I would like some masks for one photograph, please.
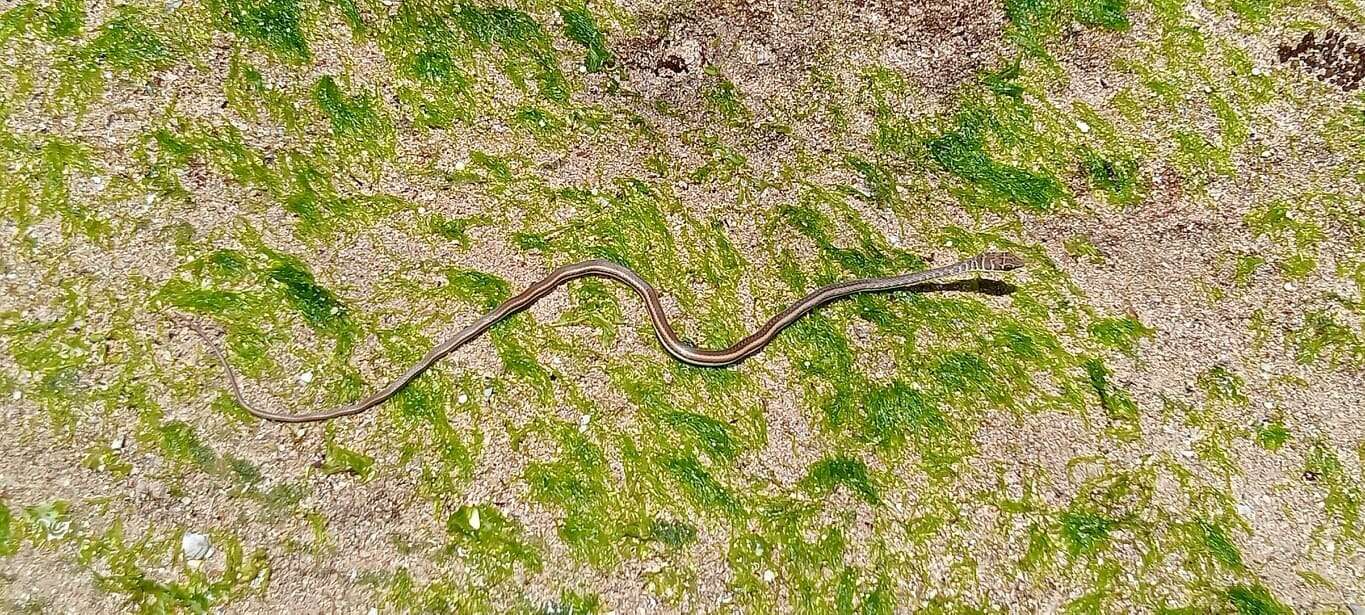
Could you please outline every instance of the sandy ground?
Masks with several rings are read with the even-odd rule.
[[[1277,598],[1301,612],[1337,612],[1365,601],[1365,546],[1333,543],[1319,485],[1301,475],[1314,441],[1335,451],[1353,485],[1365,480],[1359,454],[1365,439],[1365,376],[1360,368],[1299,364],[1277,336],[1259,347],[1252,343],[1251,314],[1260,309],[1282,330],[1296,326],[1331,293],[1359,293],[1341,271],[1360,262],[1358,230],[1329,228],[1318,271],[1291,284],[1266,267],[1241,288],[1231,285],[1228,254],[1275,249],[1246,230],[1245,219],[1252,206],[1322,180],[1318,170],[1352,163],[1321,137],[1313,113],[1349,104],[1355,94],[1318,84],[1275,57],[1287,35],[1274,26],[1246,33],[1229,18],[1194,7],[1203,29],[1230,37],[1246,48],[1254,65],[1304,83],[1305,101],[1275,103],[1255,124],[1253,141],[1273,154],[1238,153],[1235,174],[1196,188],[1171,167],[1143,168],[1151,191],[1137,204],[1119,208],[1087,194],[1068,212],[1022,219],[1011,237],[1041,248],[1098,312],[1133,315],[1155,330],[1132,357],[1114,356],[1112,377],[1142,408],[1143,438],[1119,445],[1079,419],[1046,414],[989,417],[975,436],[978,468],[955,487],[963,495],[995,487],[991,468],[1002,468],[1010,490],[1037,469],[1057,478],[1040,497],[1050,506],[1063,509],[1081,484],[1070,464],[1090,454],[1129,464],[1169,455],[1231,495],[1251,531],[1237,540],[1246,566]],[[869,1],[850,8],[838,3],[677,3],[624,6],[632,21],[611,37],[632,102],[621,103],[598,75],[586,77],[584,102],[608,102],[650,120],[662,138],[643,146],[604,136],[558,153],[503,134],[498,119],[444,131],[421,131],[399,121],[398,161],[375,178],[357,180],[369,191],[400,195],[425,209],[459,217],[498,205],[487,196],[449,189],[413,168],[455,169],[471,151],[526,152],[548,186],[579,185],[646,173],[648,153],[668,152],[679,169],[694,168],[707,154],[692,137],[709,122],[703,102],[710,68],[732,80],[756,119],[790,122],[793,134],[750,133],[736,142],[753,176],[776,180],[784,164],[803,155],[866,151],[874,118],[858,107],[846,127],[799,115],[813,98],[807,86],[814,70],[854,84],[856,67],[879,64],[901,75],[911,87],[897,109],[923,118],[953,107],[958,90],[1012,55],[1003,8],[956,1],[919,7]],[[181,400],[152,380],[167,419],[187,421],[221,454],[232,454],[260,466],[264,484],[300,484],[307,493],[296,510],[282,516],[232,496],[228,482],[181,471],[149,450],[125,453],[135,472],[123,479],[81,468],[89,443],[127,439],[137,412],[117,403],[84,410],[72,434],[55,432],[36,403],[22,395],[4,403],[0,448],[0,499],[17,508],[57,500],[78,502],[74,524],[100,531],[121,518],[125,537],[166,536],[167,528],[230,532],[249,548],[265,547],[272,565],[269,591],[239,596],[225,612],[367,612],[382,595],[364,574],[407,569],[417,579],[468,578],[461,560],[432,558],[444,539],[444,518],[417,492],[422,470],[382,445],[384,424],[371,414],[333,427],[230,423],[208,406],[218,389]],[[99,298],[79,326],[102,332],[113,326],[106,305],[127,291],[133,274],[158,287],[184,260],[166,239],[173,222],[188,222],[206,244],[230,246],[234,219],[248,218],[273,248],[305,257],[318,279],[393,326],[415,311],[436,321],[425,333],[438,338],[477,316],[469,305],[439,312],[380,292],[395,271],[422,263],[449,263],[501,276],[515,289],[537,280],[552,265],[518,251],[499,228],[475,229],[470,251],[414,238],[415,212],[403,212],[348,240],[316,246],[294,236],[292,218],[257,191],[201,167],[181,178],[194,200],[123,213],[129,233],[109,248],[64,239],[52,220],[24,232],[36,249],[22,248],[15,222],[0,225],[9,245],[0,250],[0,310],[41,322],[61,313],[54,280],[73,279],[76,292]],[[514,443],[504,425],[527,423],[543,407],[499,393],[477,414],[456,419],[485,435],[463,503],[494,502],[543,546],[544,569],[489,590],[470,586],[466,592],[547,604],[566,586],[600,594],[604,607],[620,612],[720,611],[730,598],[729,527],[712,527],[681,557],[697,574],[694,592],[674,606],[647,592],[648,578],[671,560],[646,554],[604,572],[578,560],[557,537],[558,511],[533,501],[521,477],[530,463],[551,457],[545,443]],[[222,105],[231,37],[218,32],[202,66],[177,66],[144,83],[117,80],[100,104],[81,117],[51,112],[32,99],[10,114],[11,129],[33,135],[51,130],[96,147],[100,177],[134,176],[138,164],[121,150],[162,119],[145,113],[175,99],[184,118],[240,128],[244,141],[269,153],[327,133],[292,137],[267,124],[244,121]],[[964,497],[964,528],[938,544],[923,578],[899,579],[905,611],[949,582],[953,549],[964,545],[980,562],[975,595],[1014,612],[1056,611],[1073,598],[1074,583],[1042,588],[1010,573],[1006,556],[1019,550],[989,530],[997,514]],[[1249,405],[1219,409],[1219,419],[1244,430],[1279,416],[1293,437],[1278,454],[1239,438],[1231,452],[1238,471],[1226,477],[1192,459],[1202,430],[1159,415],[1165,397],[1195,399],[1199,374],[1220,363],[1243,377]],[[0,594],[9,610],[44,604],[47,612],[111,612],[129,608],[124,597],[99,590],[73,543],[25,549],[0,560]],[[739,461],[739,473],[790,487],[822,453],[806,445],[821,433],[780,364],[740,368],[761,387],[768,445]],[[1152,27],[1139,18],[1133,32],[1121,35],[1065,29],[1055,59],[1069,80],[1048,93],[1058,108],[1080,100],[1110,113],[1113,95],[1136,80],[1114,66]],[[793,196],[775,181],[742,201],[729,188],[679,181],[674,195],[691,216],[721,220],[738,251],[758,270],[773,270],[764,216]],[[356,87],[391,93],[385,57],[373,44],[353,44],[340,31],[315,39],[311,68],[266,70],[267,81],[310,83],[319,75],[346,72]],[[149,333],[147,347],[115,347],[109,351],[215,382],[215,368],[196,339],[151,312],[137,311],[132,326]],[[914,237],[924,227],[980,223],[946,196],[923,197],[933,208],[918,219],[869,217],[876,229],[937,264],[949,261],[952,251]],[[315,472],[330,430],[368,448],[384,471],[368,482]],[[632,429],[631,407],[600,372],[575,376],[608,413],[612,429]],[[440,368],[445,373],[495,378],[501,366],[483,339]],[[366,339],[352,364],[367,382],[379,382],[395,370]],[[653,341],[642,327],[624,326],[612,353],[654,352]],[[1104,256],[1100,263],[1068,256],[1063,243],[1086,235]],[[539,322],[551,322],[569,303],[552,297],[531,312]],[[0,351],[0,369],[22,389],[29,373]],[[846,168],[825,168],[810,181],[856,183]],[[116,360],[82,377],[90,387],[109,385]],[[152,575],[184,576],[183,562],[149,562]],[[326,544],[316,543],[305,512],[326,519]],[[644,323],[643,311],[621,293],[626,322]],[[1334,189],[1350,195],[1360,216],[1360,188],[1338,178]],[[746,304],[745,324],[760,323],[770,308]],[[830,510],[858,510],[858,500],[840,492]],[[395,535],[429,541],[418,549],[399,549]],[[308,361],[305,356],[280,358],[286,374]],[[1304,9],[1311,18],[1349,26],[1326,12]],[[73,194],[94,191],[88,179],[72,178]],[[871,528],[873,514],[862,510],[852,525]],[[97,2],[86,19],[95,23],[108,8]],[[1304,570],[1322,576],[1331,586],[1308,583]],[[991,307],[1008,310],[1008,298],[986,298]],[[871,544],[870,528],[848,542]],[[914,506],[913,484],[897,497]],[[213,572],[225,565],[220,555],[205,564]],[[1208,288],[1228,291],[1214,301]]]

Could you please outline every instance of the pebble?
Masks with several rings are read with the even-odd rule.
[[[122,450],[126,444],[126,436],[122,434],[113,439],[110,445],[113,450]]]
[[[478,508],[470,508],[468,515],[468,524],[471,529],[477,531],[481,525],[480,516]]]
[[[467,403],[469,398],[467,394],[461,393],[457,398],[457,403],[462,404]]]
[[[16,389],[11,395],[11,399],[15,401],[19,401],[23,396],[23,391]]]
[[[211,547],[208,536],[202,534],[187,532],[182,537],[182,552],[188,560],[202,560],[207,558],[211,552]]]
[[[1090,126],[1085,122],[1081,120],[1076,120],[1076,126],[1079,131],[1084,134],[1088,134],[1090,131]]]
[[[298,378],[299,382],[306,384],[310,383],[313,379],[313,373],[310,371],[306,371],[299,375]]]
[[[770,569],[764,571],[763,576],[764,581],[770,583],[775,579],[775,573]]]

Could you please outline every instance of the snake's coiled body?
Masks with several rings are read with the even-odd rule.
[[[497,323],[527,308],[566,282],[585,277],[602,277],[618,281],[632,288],[643,300],[657,337],[664,349],[677,360],[699,367],[723,367],[736,364],[759,352],[781,331],[809,312],[829,302],[858,293],[891,291],[970,272],[1009,271],[1023,266],[1023,261],[1011,253],[987,252],[954,264],[895,277],[863,279],[832,284],[815,290],[769,320],[752,334],[722,351],[696,348],[680,340],[668,321],[655,289],[631,269],[606,260],[591,260],[561,267],[435,347],[403,374],[372,395],[342,407],[314,414],[284,414],[257,409],[245,399],[236,374],[223,354],[199,326],[191,322],[193,329],[202,337],[225,371],[234,399],[251,414],[265,420],[288,423],[318,422],[361,413],[388,400],[443,357],[478,337]]]

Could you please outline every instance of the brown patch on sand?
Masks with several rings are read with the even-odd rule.
[[[1278,58],[1281,63],[1296,62],[1320,80],[1333,84],[1346,91],[1354,91],[1365,81],[1365,46],[1350,40],[1345,33],[1334,30],[1320,32],[1308,31],[1296,45],[1282,44],[1278,49]]]
[[[999,51],[1004,19],[998,8],[957,1],[918,6],[892,2],[862,1],[851,4],[822,2],[796,4],[772,1],[749,2],[720,0],[662,7],[639,7],[643,33],[620,41],[616,47],[631,83],[650,99],[691,106],[699,99],[698,86],[711,68],[744,86],[746,99],[762,102],[798,91],[814,71],[839,75],[853,67],[868,64],[854,59],[876,61],[904,74],[913,85],[925,92],[949,94],[972,76]]]

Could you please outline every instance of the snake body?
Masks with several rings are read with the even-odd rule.
[[[815,290],[770,319],[753,333],[728,348],[715,350],[697,348],[681,340],[668,321],[656,290],[630,268],[605,260],[590,260],[560,267],[519,294],[505,301],[470,325],[437,345],[399,377],[371,395],[350,404],[326,411],[310,414],[285,414],[258,409],[246,400],[236,374],[223,353],[197,324],[191,321],[192,328],[205,342],[223,368],[235,400],[252,415],[265,420],[286,423],[318,422],[362,413],[387,401],[439,360],[483,334],[497,323],[525,309],[569,281],[587,277],[609,278],[628,286],[642,298],[659,342],[668,353],[681,362],[698,367],[724,367],[736,364],[761,351],[779,332],[819,306],[854,294],[891,291],[970,272],[990,272],[1007,271],[1024,266],[1023,261],[1011,253],[987,252],[954,264],[894,277],[861,279],[832,284]]]

